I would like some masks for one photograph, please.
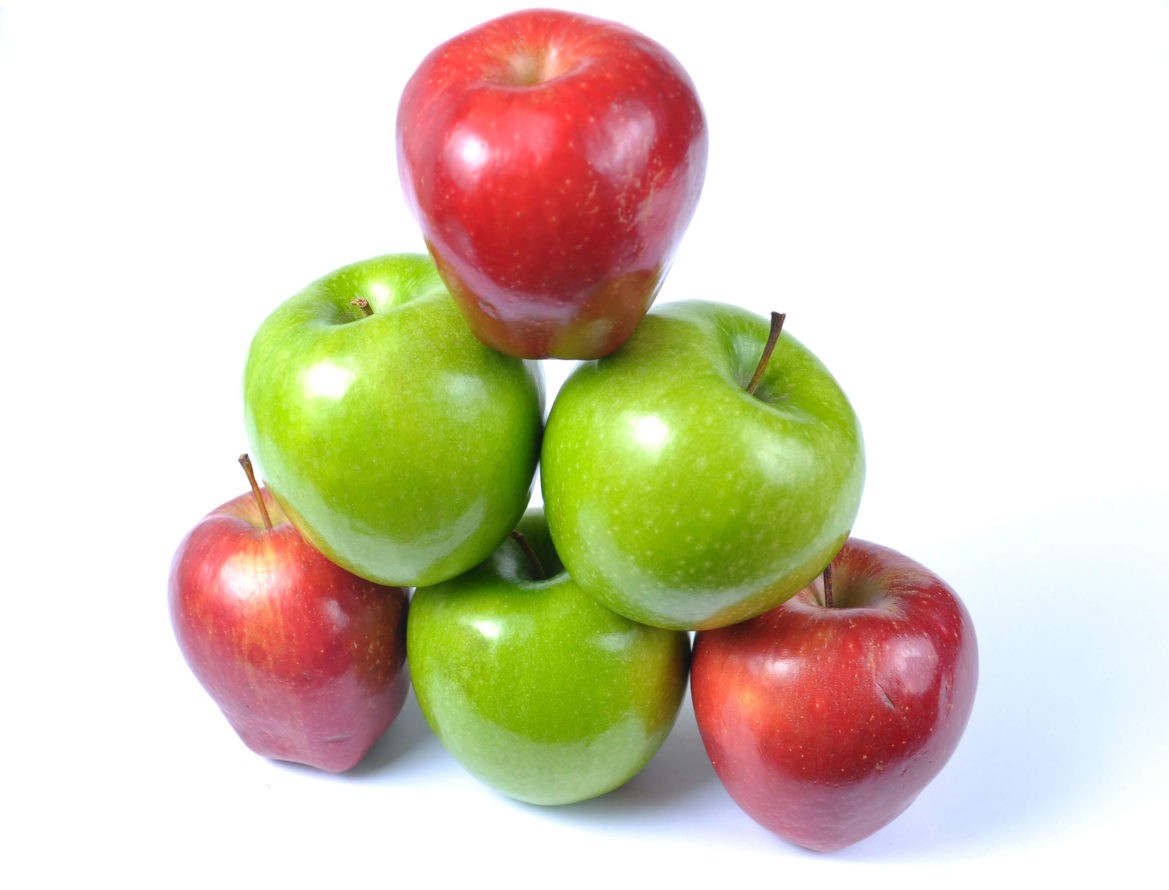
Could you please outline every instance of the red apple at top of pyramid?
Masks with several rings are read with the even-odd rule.
[[[442,276],[479,340],[501,352],[524,358],[590,359],[611,353],[629,336],[654,300],[700,197],[708,151],[706,122],[694,85],[676,58],[655,41],[621,24],[556,10],[525,10],[488,21],[447,41],[427,55],[404,88],[397,116],[397,150],[401,184]]]

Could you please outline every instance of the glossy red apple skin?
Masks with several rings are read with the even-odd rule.
[[[250,491],[213,510],[186,535],[174,554],[169,580],[169,604],[174,632],[187,663],[249,749],[265,757],[305,764],[336,774],[354,767],[388,728],[401,709],[409,686],[405,636],[408,596],[402,588],[380,586],[351,574],[327,560],[287,521],[265,488],[261,491],[274,527],[266,529],[256,498]]]
[[[620,24],[556,10],[525,10],[493,19],[442,44],[423,60],[402,93],[397,120],[398,166],[403,189],[442,276],[479,340],[499,351],[524,358],[591,359],[611,353],[627,338],[654,300],[700,196],[708,153],[707,125],[694,85],[676,58],[656,42]]]
[[[700,734],[717,775],[739,806],[757,822],[789,841],[823,853],[842,849],[876,832],[903,812],[942,768],[958,745],[972,710],[978,675],[977,643],[971,617],[954,591],[932,572],[893,550],[853,538],[847,542],[832,564],[833,608],[824,607],[822,578],[779,607],[744,623],[696,634],[691,678],[693,703]]]

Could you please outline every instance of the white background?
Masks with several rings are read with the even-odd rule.
[[[125,886],[418,886],[422,880],[628,886],[645,879],[775,886],[924,886],[942,880],[1103,878],[1132,887],[1161,846],[1169,781],[1166,400],[1165,300],[1169,293],[1169,6],[1163,2],[1036,0],[720,3],[579,2],[577,9],[627,22],[669,46],[693,75],[709,116],[711,151],[705,192],[660,299],[709,298],[788,313],[788,328],[823,358],[849,393],[865,428],[870,476],[855,532],[906,552],[947,578],[965,599],[979,631],[983,671],[974,716],[954,760],[902,818],[873,837],[833,857],[807,854],[758,829],[721,790],[700,745],[688,703],[660,755],[626,787],[597,801],[551,811],[512,803],[475,784],[439,747],[413,703],[355,773],[336,778],[258,759],[243,747],[183,663],[171,634],[165,596],[170,557],[182,536],[206,511],[243,490],[240,376],[250,334],[276,303],[335,266],[379,253],[422,249],[397,183],[393,128],[397,97],[416,63],[436,43],[512,6],[472,2],[151,3],[0,2],[0,280],[4,550],[0,809],[6,818],[0,885],[86,886],[108,877]],[[548,368],[553,389],[566,367]]]

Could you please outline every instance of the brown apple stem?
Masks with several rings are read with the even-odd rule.
[[[760,383],[779,339],[786,316],[784,313],[772,312],[771,317],[770,332],[759,361],[752,377],[746,388],[748,394],[753,395]]]
[[[824,569],[822,575],[824,595],[824,604],[826,608],[834,608],[832,572],[832,565],[830,562]]]
[[[270,531],[274,528],[266,505],[249,455],[245,453],[240,455],[239,462],[243,468],[248,479],[255,499],[259,507],[266,531]]]
[[[359,297],[350,301],[352,305],[360,309],[364,317],[368,317],[374,314],[368,300],[364,298]]]
[[[526,537],[517,528],[510,533],[512,537],[520,546],[530,563],[533,570],[533,574],[536,580],[545,580],[546,574],[540,561],[534,549]]]

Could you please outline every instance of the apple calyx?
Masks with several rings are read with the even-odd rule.
[[[752,377],[746,387],[747,394],[754,395],[762,379],[778,341],[787,314],[772,311],[771,315],[769,335]]]
[[[366,298],[359,297],[350,301],[350,305],[357,307],[360,311],[363,317],[369,317],[374,314],[369,302]]]
[[[547,575],[537,554],[525,535],[517,529],[513,529],[510,536],[517,542],[528,560],[533,573],[533,580],[542,581],[547,579]]]
[[[273,530],[273,526],[270,515],[264,500],[249,454],[244,452],[238,459],[248,479],[252,492],[261,514],[265,530],[269,532]]]

